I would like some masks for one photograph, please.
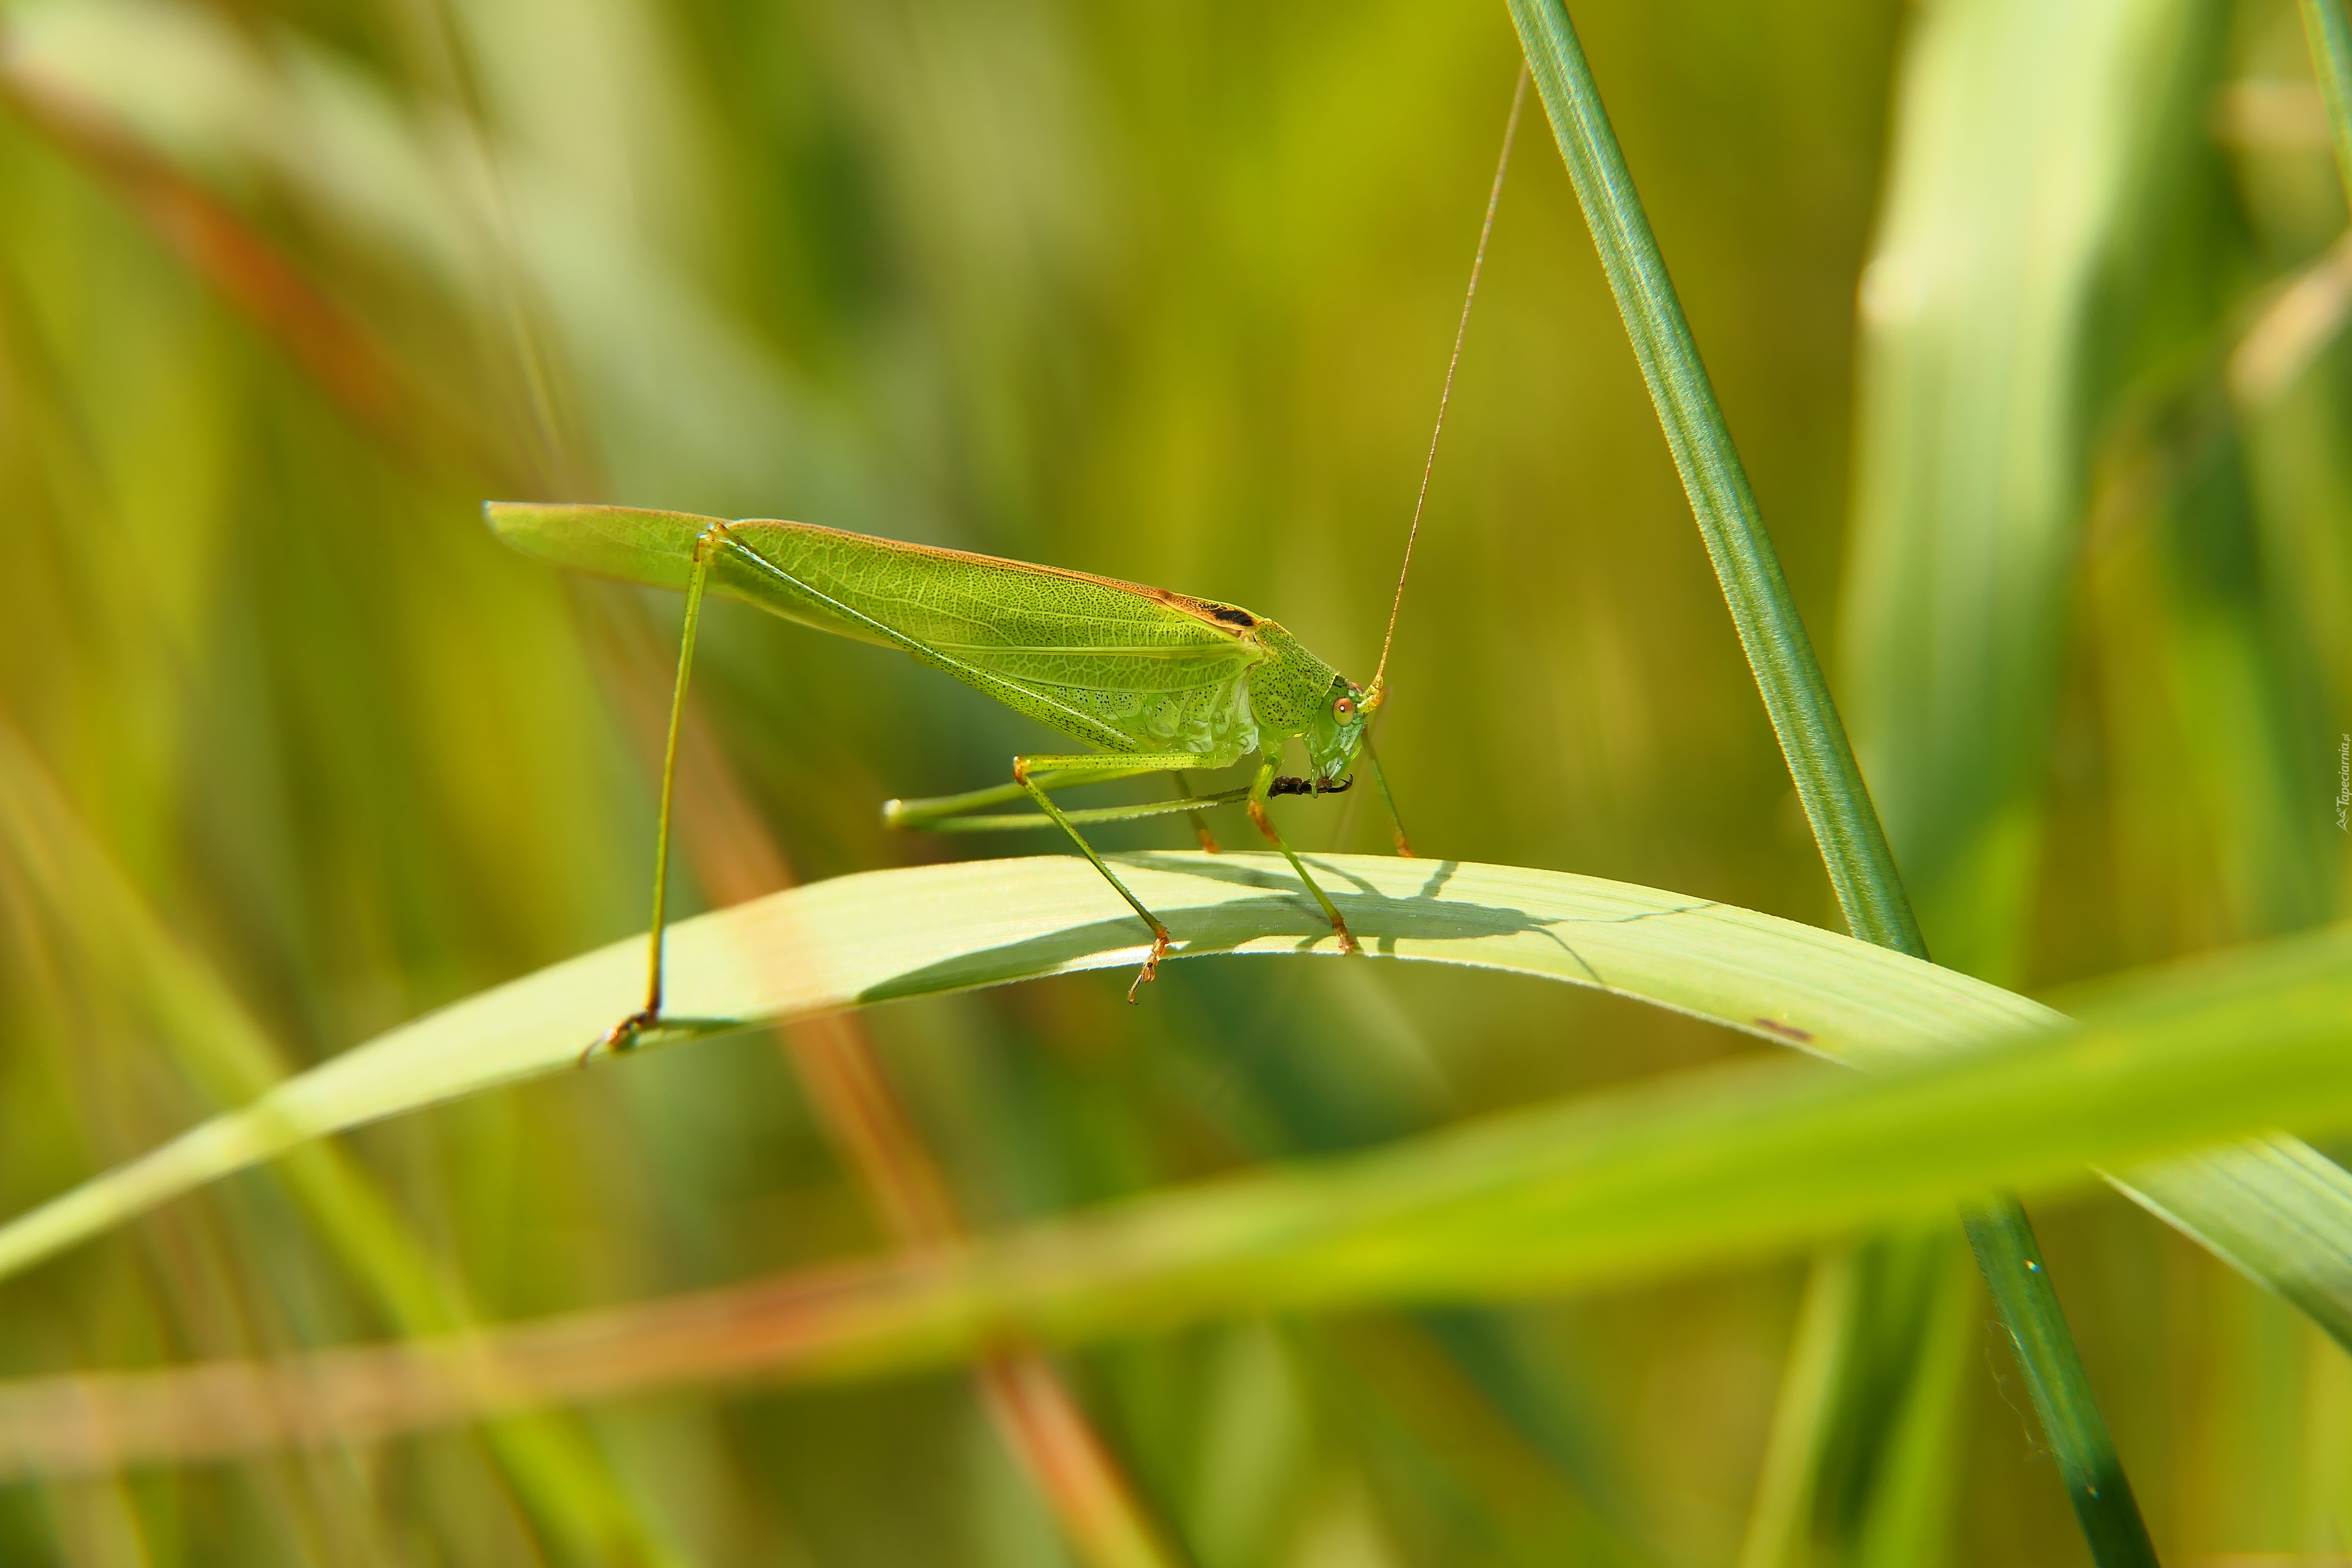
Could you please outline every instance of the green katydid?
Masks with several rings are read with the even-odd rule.
[[[661,786],[646,1003],[593,1045],[622,1051],[661,1026],[692,1027],[662,1014],[668,847],[679,729],[703,598],[711,590],[821,630],[898,649],[1097,750],[1094,753],[1017,755],[1011,784],[949,797],[886,803],[884,819],[895,826],[963,831],[1059,826],[1150,930],[1150,946],[1128,995],[1131,1003],[1173,944],[1169,931],[1087,840],[1078,825],[1191,812],[1204,847],[1214,848],[1198,811],[1237,802],[1290,865],[1329,923],[1342,952],[1358,951],[1342,914],[1275,825],[1266,805],[1275,795],[1342,793],[1360,755],[1370,763],[1401,854],[1412,854],[1367,732],[1385,694],[1385,670],[1444,418],[1527,89],[1522,70],[1489,197],[1379,662],[1369,687],[1352,683],[1275,622],[1231,605],[1096,575],[777,520],[725,521],[683,513],[604,506],[487,503],[488,523],[508,544],[568,566],[687,594]],[[1229,768],[1255,752],[1261,760],[1249,784],[1155,805],[1066,811],[1050,796],[1052,788],[1171,771]],[[1302,742],[1309,770],[1300,778],[1279,774],[1280,755],[1292,739]],[[972,815],[1026,795],[1042,815]]]
[[[1343,917],[1266,813],[1271,796],[1342,792],[1360,754],[1373,762],[1365,733],[1383,686],[1357,687],[1276,623],[1234,605],[1086,574],[769,519],[729,521],[679,513],[610,507],[489,503],[488,521],[507,543],[568,566],[686,592],[687,605],[665,773],[656,878],[664,883],[677,723],[706,590],[745,601],[806,626],[898,649],[1099,751],[1093,753],[1018,755],[1010,784],[940,799],[887,802],[884,816],[893,826],[952,831],[1059,825],[1146,924],[1152,944],[1129,995],[1152,977],[1172,938],[1081,834],[1078,823],[1125,820],[1240,802],[1311,892],[1345,951],[1356,948]],[[1053,801],[1050,789],[1163,771],[1225,769],[1255,752],[1262,760],[1247,786],[1166,803],[1070,813]],[[606,1042],[620,1047],[659,1022],[661,899],[657,891],[649,1001]],[[1286,743],[1301,741],[1309,764],[1306,777],[1284,778],[1276,768]],[[1043,816],[977,816],[973,811],[1027,795]]]

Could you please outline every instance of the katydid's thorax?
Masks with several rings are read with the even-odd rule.
[[[1311,652],[1277,623],[1259,618],[1250,634],[1262,656],[1250,668],[1247,679],[1248,704],[1260,737],[1260,747],[1270,753],[1285,741],[1306,732],[1328,702],[1338,671]]]
[[[1268,757],[1277,756],[1286,742],[1297,737],[1304,745],[1310,773],[1320,785],[1343,786],[1362,747],[1370,711],[1362,706],[1363,691],[1304,647],[1277,624],[1261,620],[1254,629],[1261,658],[1249,672],[1249,700],[1259,733],[1259,750]]]

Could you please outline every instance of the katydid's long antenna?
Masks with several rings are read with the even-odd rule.
[[[1384,690],[1385,668],[1392,641],[1407,576],[1467,328],[1522,114],[1530,78],[1528,68],[1523,61],[1517,76],[1502,145],[1485,212],[1456,333],[1443,385],[1438,412],[1409,529],[1407,545],[1375,676],[1364,696],[1361,706],[1371,710],[1379,705]]]

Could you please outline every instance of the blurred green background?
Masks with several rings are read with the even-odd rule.
[[[13,1214],[301,1066],[432,1007],[642,927],[675,598],[571,579],[499,549],[478,521],[484,498],[591,500],[815,521],[1096,571],[1244,604],[1368,678],[1517,60],[1504,7],[966,0],[12,0],[0,37],[0,1206]],[[2292,0],[1608,1],[1576,16],[1801,605],[1824,649],[1937,956],[2028,990],[2332,919],[2351,866],[2335,820],[2337,732],[2352,727],[2352,390],[2345,205]],[[1812,1276],[1801,1262],[1518,1309],[1239,1323],[1068,1357],[1062,1372],[1179,1561],[1245,1565],[2084,1562],[2084,1552],[1955,1236],[1877,1238]],[[1612,876],[1835,926],[1834,907],[1540,115],[1506,194],[1401,629],[1382,752],[1421,852]],[[191,1200],[0,1288],[0,1373],[249,1356],[656,1296],[890,1246],[884,1218],[791,1056],[766,1037],[714,1043],[411,1117]],[[683,1391],[527,1422],[266,1460],[0,1485],[0,1559],[14,1563],[1061,1563],[1073,1549],[967,1378],[822,1392]],[[992,1226],[1764,1047],[1643,1008],[1486,975],[1238,962],[1172,965],[1139,1009],[1103,974],[877,1010],[859,1021],[969,1222]],[[2352,1547],[2352,1366],[2312,1326],[2111,1195],[2037,1216],[2086,1359],[2167,1561]],[[687,789],[694,903],[888,864],[1054,847],[887,837],[877,802],[991,784],[1044,732],[907,660],[718,605],[707,621]],[[1842,1364],[1789,1534],[1751,1523],[1790,1342],[1825,1277],[1847,1283]],[[1381,826],[1357,796],[1286,814],[1303,845],[1377,849]],[[1187,842],[1165,821],[1102,834],[1116,847]]]

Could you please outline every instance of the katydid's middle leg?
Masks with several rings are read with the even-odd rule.
[[[1276,774],[1277,759],[1270,756],[1261,768],[1252,786],[1246,809],[1262,834],[1285,856],[1330,921],[1344,953],[1360,951],[1342,915],[1274,826],[1265,805]]]
[[[1200,846],[1204,852],[1213,854],[1220,853],[1220,847],[1201,811],[1196,808],[1188,810],[1187,815]],[[1176,770],[1171,773],[1176,783],[1180,799],[1192,799],[1192,790],[1182,770]]]
[[[1038,775],[1058,775],[1056,783],[1070,782],[1075,775],[1126,775],[1139,771],[1178,770],[1201,760],[1191,752],[1152,756],[1099,754],[1016,756],[1013,761],[1013,780],[1071,837],[1090,862],[1144,921],[1152,933],[1152,947],[1128,994],[1131,1004],[1140,985],[1156,978],[1157,963],[1170,950],[1172,940],[1164,924],[1120,879],[1051,797]]]

